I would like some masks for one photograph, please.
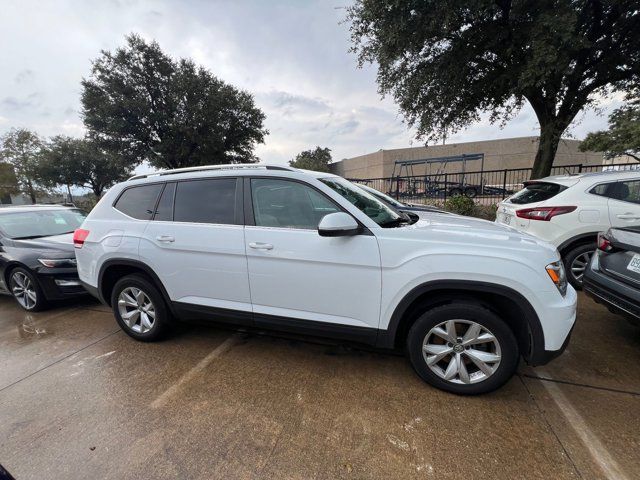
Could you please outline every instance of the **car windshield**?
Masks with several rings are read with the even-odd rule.
[[[526,185],[525,188],[513,195],[509,200],[510,203],[517,204],[526,204],[540,202],[550,199],[568,187],[557,184],[548,182],[534,182]]]
[[[13,212],[4,212],[0,213],[0,231],[3,235],[13,239],[29,239],[70,233],[79,228],[86,216],[81,210],[76,209],[34,210],[29,211]]]
[[[336,177],[321,178],[320,180],[346,199],[379,225],[386,228],[391,227],[396,227],[410,222],[407,218],[401,215],[371,194],[365,191],[354,184],[342,178]]]
[[[397,209],[401,209],[407,207],[392,197],[381,192],[373,188],[366,186],[361,186],[364,190],[375,196],[377,198]]]

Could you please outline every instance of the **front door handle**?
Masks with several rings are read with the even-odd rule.
[[[175,240],[176,239],[172,236],[168,235],[161,235],[156,237],[156,240],[163,243],[173,243]]]
[[[640,219],[640,215],[635,214],[631,213],[627,213],[623,214],[620,214],[616,216],[620,219],[631,220],[635,220]]]
[[[273,249],[273,245],[271,244],[259,242],[251,242],[250,244],[249,242],[249,247],[253,249],[264,250],[271,250]]]

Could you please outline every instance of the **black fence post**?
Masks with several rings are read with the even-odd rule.
[[[395,197],[397,201],[399,198],[400,180],[400,176],[397,176],[396,178],[396,182]]]
[[[447,200],[448,186],[448,173],[445,172],[444,177],[444,202],[448,201]]]
[[[578,169],[578,173],[582,173],[583,164],[579,164]]]
[[[503,181],[502,194],[502,199],[504,200],[506,196],[507,177],[508,171],[506,168],[504,171]]]

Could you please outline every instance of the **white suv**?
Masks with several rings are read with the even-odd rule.
[[[112,308],[118,323],[132,338],[145,341],[158,339],[175,319],[225,321],[236,325],[346,339],[388,349],[406,349],[417,374],[434,386],[460,394],[478,394],[498,388],[513,375],[521,355],[532,365],[543,364],[563,352],[575,319],[576,293],[566,282],[559,254],[552,245],[491,222],[453,215],[439,215],[413,223],[352,183],[333,175],[265,165],[231,165],[175,170],[139,176],[113,187],[92,211],[74,237],[80,278],[88,290]]]
[[[612,227],[640,225],[640,171],[606,172],[547,177],[542,179],[525,182],[525,188],[499,204],[496,215],[496,222],[511,226],[521,231],[529,233],[549,242],[558,248],[566,269],[569,282],[577,289],[581,288],[583,275],[593,253],[597,246],[597,234]]]

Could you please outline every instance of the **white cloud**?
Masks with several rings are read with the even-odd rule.
[[[83,131],[80,115],[80,80],[90,72],[90,61],[103,49],[112,50],[123,44],[125,34],[136,32],[148,39],[156,39],[164,50],[174,57],[190,57],[224,80],[253,93],[257,103],[267,116],[266,125],[270,134],[256,152],[263,160],[284,163],[301,151],[318,145],[331,148],[335,160],[383,149],[420,145],[403,123],[393,102],[378,96],[374,67],[356,68],[355,56],[350,53],[348,25],[344,24],[344,2],[340,0],[276,1],[191,0],[185,1],[118,0],[83,2],[64,0],[41,2],[34,0],[5,0],[0,18],[0,44],[14,46],[0,50],[0,63],[3,67],[0,88],[0,134],[12,127],[32,128],[42,135],[66,134],[81,135]],[[484,118],[475,125],[450,137],[455,142],[537,134],[534,112],[528,107],[502,131]],[[606,125],[606,114],[622,100],[616,97],[605,102],[602,116],[591,110],[571,130],[576,137]]]

